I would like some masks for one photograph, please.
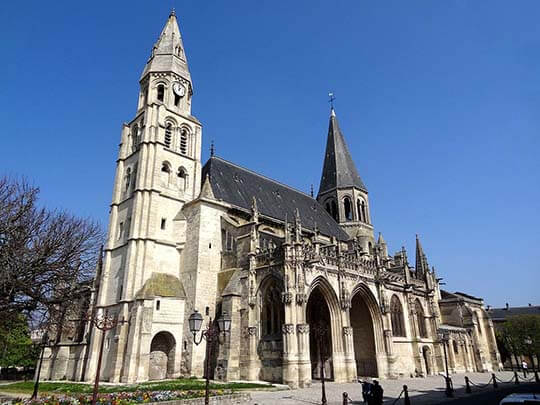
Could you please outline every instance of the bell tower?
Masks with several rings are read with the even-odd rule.
[[[359,175],[356,167],[352,159],[344,137],[339,126],[335,111],[332,106],[324,162],[317,199],[350,236],[358,240],[364,251],[372,253],[374,243],[373,228],[371,224],[369,202],[367,189]]]
[[[104,252],[103,276],[98,298],[98,310],[107,310],[120,318],[130,319],[130,326],[121,326],[109,337],[110,348],[105,355],[102,378],[111,381],[131,382],[148,379],[148,362],[140,359],[148,357],[153,332],[166,318],[168,336],[164,341],[175,342],[177,362],[167,367],[168,378],[178,377],[180,365],[185,293],[180,278],[182,251],[186,240],[185,219],[181,211],[184,204],[198,197],[201,187],[201,124],[191,113],[193,88],[185,51],[175,12],[169,16],[159,37],[154,45],[141,75],[136,115],[130,122],[123,124],[109,219],[108,237]],[[97,339],[92,339],[88,376],[92,374],[96,363]]]

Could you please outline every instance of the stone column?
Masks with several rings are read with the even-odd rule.
[[[357,377],[357,373],[355,356],[354,347],[353,328],[350,326],[343,326],[343,340],[345,361],[345,365],[347,377],[348,381],[356,382]]]
[[[258,330],[257,326],[249,326],[247,329],[249,346],[248,365],[248,371],[247,375],[249,381],[256,381],[259,379],[260,363],[257,354],[258,334]]]
[[[309,328],[309,324],[305,323],[297,324],[298,354],[298,384],[300,388],[305,388],[311,386],[311,361],[310,356],[309,335],[310,331]]]
[[[283,343],[283,383],[288,385],[292,388],[298,388],[299,382],[298,361],[298,348],[295,324],[291,323],[286,323],[282,325]]]

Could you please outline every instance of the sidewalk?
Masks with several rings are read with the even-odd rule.
[[[407,385],[412,404],[417,405],[424,405],[437,403],[452,399],[445,396],[445,382],[443,376],[430,376],[426,378],[411,378],[395,380],[378,379],[384,390],[384,404],[392,404],[402,391],[403,385]],[[249,404],[268,405],[275,405],[278,400],[280,404],[321,404],[321,386],[320,382],[315,382],[311,388],[273,392],[251,392],[252,400]],[[342,392],[347,392],[353,404],[362,404],[361,384],[357,383],[340,383],[326,382],[326,395],[329,405],[335,405],[342,404]],[[473,395],[465,393],[465,384],[464,375],[468,376],[472,384],[485,385],[491,378],[491,373],[462,373],[451,375],[455,392],[455,398]],[[513,376],[513,372],[498,372],[495,376],[504,381],[510,381]],[[491,385],[482,389],[472,385],[472,393],[493,389]],[[396,404],[403,404],[402,398]],[[512,384],[499,384],[506,387]]]

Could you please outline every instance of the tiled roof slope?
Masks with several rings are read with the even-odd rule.
[[[250,211],[253,197],[257,199],[257,206],[260,214],[282,221],[286,219],[290,222],[294,222],[296,209],[299,210],[302,227],[312,230],[317,226],[321,234],[328,236],[333,236],[340,240],[349,240],[348,235],[315,199],[297,190],[215,156],[212,156],[203,167],[203,180],[208,174],[215,198]]]

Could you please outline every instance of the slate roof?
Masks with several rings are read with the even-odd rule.
[[[246,210],[250,212],[253,196],[257,201],[257,206],[260,214],[281,221],[287,219],[290,223],[294,222],[296,208],[299,211],[302,227],[312,230],[317,226],[321,234],[328,236],[333,236],[340,240],[348,240],[349,236],[315,199],[306,194],[264,176],[213,155],[207,162],[203,168],[203,180],[208,174],[215,198]]]
[[[526,306],[524,307],[518,307],[498,308],[492,308],[487,311],[491,318],[495,321],[504,321],[507,317],[517,315],[540,315],[540,306]]]
[[[336,188],[356,187],[367,192],[367,189],[359,175],[356,167],[352,159],[343,135],[340,129],[334,110],[332,110],[329,125],[328,135],[322,174],[318,195]]]

